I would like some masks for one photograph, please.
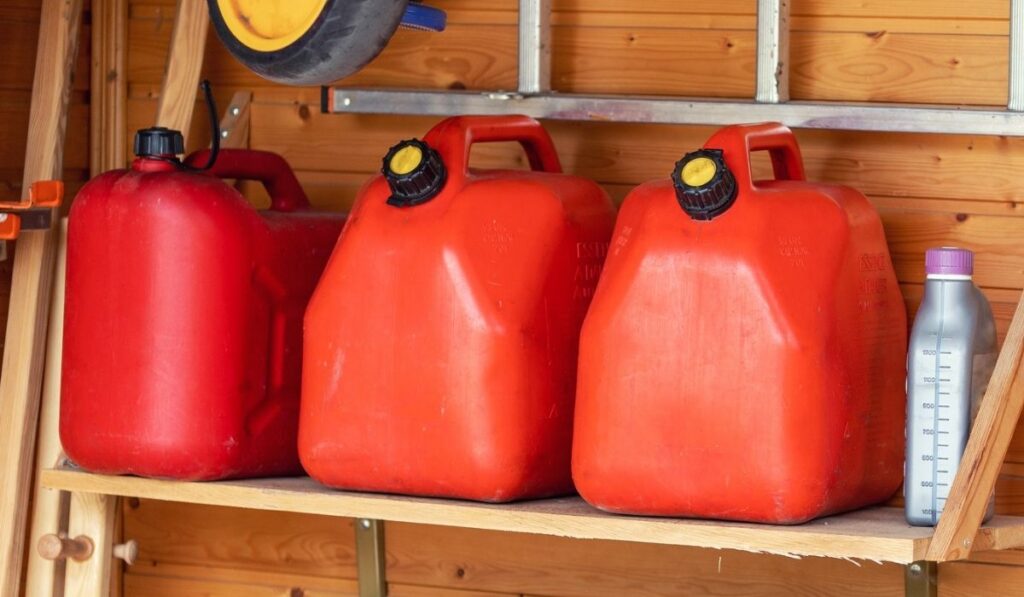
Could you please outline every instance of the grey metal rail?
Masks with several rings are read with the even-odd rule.
[[[867,131],[1024,136],[1024,0],[1011,0],[1009,99],[1007,109],[943,105],[875,104],[788,101],[788,70],[789,0],[758,0],[758,38],[755,100],[751,101],[710,98],[648,97],[563,94],[551,92],[550,0],[519,0],[519,81],[517,91],[498,91],[485,93],[331,88],[326,91],[325,110],[335,113],[413,114],[443,116],[461,114],[522,113],[548,119],[707,125],[723,125],[741,122],[775,120],[792,127]]]
[[[717,100],[652,97],[591,96],[583,95],[455,92],[384,90],[331,88],[329,96],[329,111],[337,113],[409,114],[443,116],[462,114],[525,114],[536,118],[559,120],[705,125],[727,125],[739,122],[778,121],[794,128],[837,129],[847,130],[1024,136],[1024,113],[992,108],[948,107],[899,104],[868,104],[789,102],[773,104],[744,100]]]

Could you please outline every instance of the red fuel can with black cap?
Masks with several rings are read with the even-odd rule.
[[[207,172],[189,166],[206,162],[207,151],[180,162],[183,144],[180,132],[156,128],[137,133],[136,158],[130,168],[107,172],[86,183],[73,203],[69,218],[60,431],[63,448],[75,463],[94,472],[192,480],[301,474],[296,447],[301,373],[301,328],[304,309],[344,222],[343,214],[313,211],[290,167],[278,154],[225,148]],[[272,200],[270,210],[258,211],[220,178],[257,180],[264,183]]]
[[[630,193],[621,209],[606,266],[582,330],[572,475],[582,496],[597,507],[616,512],[791,524],[884,501],[898,490],[902,478],[907,318],[879,218],[865,196],[850,188],[806,181],[795,135],[781,124],[724,127],[700,149],[679,160],[671,176],[644,184]],[[775,179],[753,181],[749,159],[752,151],[769,151]]]
[[[338,488],[460,498],[495,502],[571,493],[571,437],[579,329],[596,284],[614,222],[614,209],[606,193],[592,181],[563,173],[552,140],[538,122],[523,116],[452,117],[433,128],[422,140],[401,141],[384,156],[383,174],[364,185],[345,230],[306,312],[299,449],[304,468],[318,481]],[[518,142],[526,151],[531,170],[472,170],[467,166],[471,146],[485,142]]]

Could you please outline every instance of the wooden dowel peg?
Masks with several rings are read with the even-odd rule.
[[[45,559],[51,560],[70,559],[77,561],[87,560],[93,554],[94,546],[92,540],[85,536],[78,536],[72,539],[62,534],[48,534],[41,537],[37,546],[39,554]]]
[[[114,545],[112,553],[115,558],[120,558],[129,566],[133,565],[137,559],[139,550],[138,543],[134,540],[129,540],[124,543]]]

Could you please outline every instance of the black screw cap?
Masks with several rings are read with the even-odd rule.
[[[735,200],[738,190],[734,176],[725,164],[722,150],[714,149],[702,149],[686,154],[676,165],[671,175],[677,199],[684,211],[692,218],[698,220],[710,220],[720,215],[730,208]]]
[[[446,170],[439,154],[425,143],[417,139],[403,140],[390,149],[383,159],[382,171],[393,193],[386,203],[399,207],[408,207],[418,205],[430,200],[440,192],[446,180]]]
[[[137,157],[167,156],[176,156],[185,152],[182,132],[162,127],[153,127],[137,130],[134,140],[134,151]]]

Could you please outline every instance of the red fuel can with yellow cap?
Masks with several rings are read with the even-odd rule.
[[[582,496],[597,507],[616,512],[793,524],[882,501],[898,490],[902,477],[907,331],[905,310],[878,215],[863,194],[846,187],[807,182],[795,136],[779,123],[722,128],[702,149],[684,156],[670,176],[639,186],[624,200],[604,272],[582,330],[572,476]],[[752,180],[750,152],[764,150],[771,155],[775,180]]]
[[[592,181],[562,173],[553,142],[538,122],[522,116],[453,117],[435,126],[423,140],[403,141],[386,154],[382,175],[370,180],[363,189],[306,313],[299,453],[306,471],[326,485],[349,489],[449,497],[498,502],[571,492],[571,438],[579,329],[600,273],[614,221],[614,209],[606,193]],[[520,142],[529,158],[531,171],[471,170],[466,163],[473,144],[504,141]]]

